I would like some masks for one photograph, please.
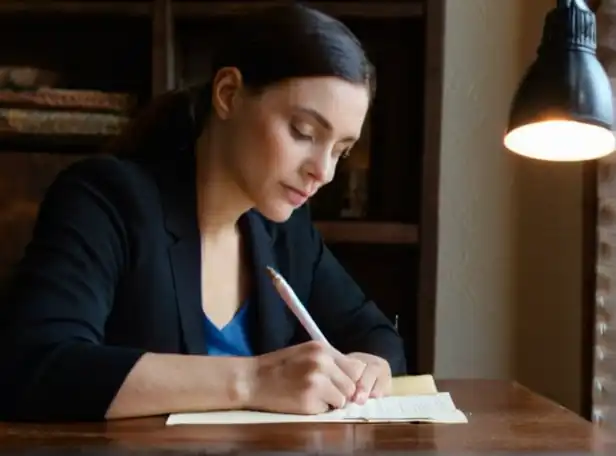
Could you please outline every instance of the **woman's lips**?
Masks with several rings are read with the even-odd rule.
[[[298,207],[302,205],[306,202],[310,195],[307,193],[292,187],[283,184],[287,198],[294,206]]]

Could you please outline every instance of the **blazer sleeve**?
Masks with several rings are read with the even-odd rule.
[[[403,342],[394,326],[374,302],[366,298],[362,290],[326,246],[319,232],[315,228],[306,209],[307,218],[306,225],[310,227],[309,241],[311,246],[310,251],[314,253],[313,278],[310,298],[308,304],[309,310],[315,321],[334,346],[344,353],[357,352],[369,353],[382,357],[389,362],[393,375],[405,375],[407,369]]]
[[[72,420],[85,421],[103,419],[107,409],[128,374],[143,352],[138,350],[105,345],[105,324],[112,307],[114,291],[127,264],[128,234],[120,209],[128,191],[122,177],[122,167],[116,159],[92,159],[70,167],[59,175],[49,189],[41,205],[31,240],[9,285],[6,300],[0,308],[0,420]]]

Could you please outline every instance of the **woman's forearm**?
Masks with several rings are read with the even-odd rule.
[[[245,407],[250,394],[250,377],[253,370],[254,359],[245,357],[218,357],[147,353],[134,366],[107,410],[106,418],[111,419],[149,416],[181,412],[239,409]]]

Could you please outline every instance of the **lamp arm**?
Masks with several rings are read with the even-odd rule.
[[[539,54],[553,51],[558,52],[565,50],[588,51],[595,53],[597,47],[596,24],[595,15],[584,0],[557,0],[557,7],[547,14],[542,38],[538,51]]]

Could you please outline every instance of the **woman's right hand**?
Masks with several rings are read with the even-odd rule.
[[[362,362],[346,356],[326,344],[311,341],[256,357],[249,381],[249,396],[247,409],[284,413],[303,414],[315,414],[327,411],[330,407],[341,408],[353,397],[357,383],[366,365]]]

